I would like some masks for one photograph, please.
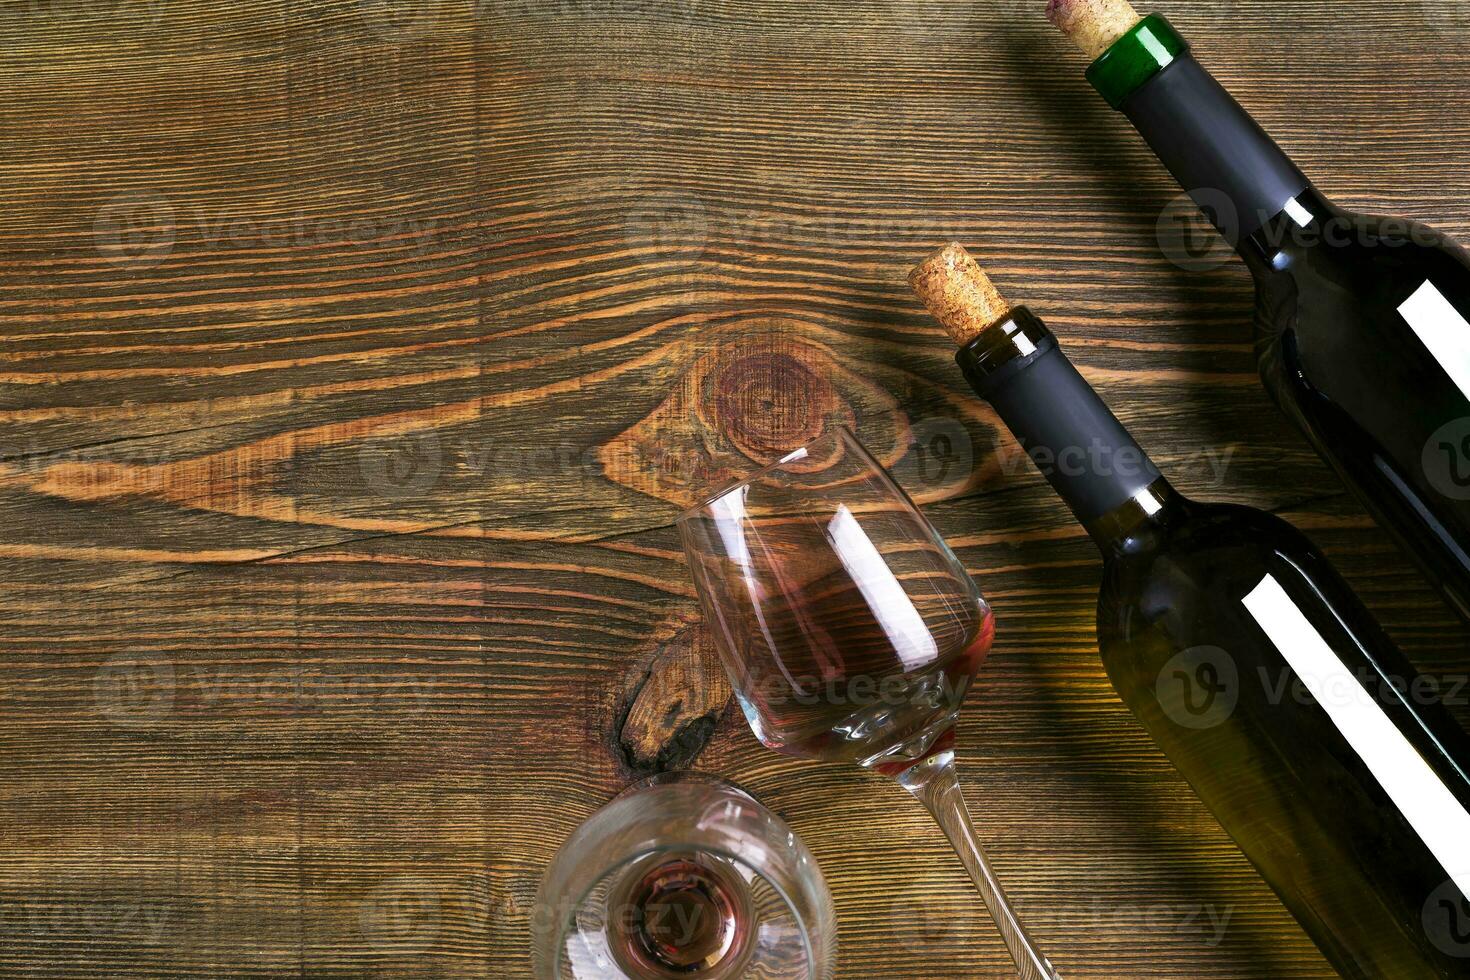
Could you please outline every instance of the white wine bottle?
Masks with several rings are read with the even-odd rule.
[[[1409,220],[1357,215],[1332,204],[1195,58],[1183,37],[1161,16],[1140,17],[1126,0],[1050,0],[1051,19],[1095,59],[1087,75],[1106,100],[1125,115],[1242,257],[1256,280],[1255,341],[1260,370],[1268,391],[1366,507],[1423,569],[1451,606],[1470,622],[1470,256],[1446,236]]]
[[[1430,699],[1407,661],[1317,549],[1285,521],[1256,509],[1193,502],[1177,493],[1061,351],[1052,332],[1025,307],[1011,308],[962,247],[949,246],[914,271],[914,288],[961,346],[957,359],[977,394],[989,401],[1098,545],[1105,565],[1097,619],[1102,661],[1117,692],[1343,977],[1370,980],[1470,976],[1470,937],[1457,933],[1470,886],[1470,742],[1442,704]]]

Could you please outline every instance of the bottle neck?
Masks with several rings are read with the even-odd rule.
[[[1169,170],[1232,245],[1241,249],[1252,235],[1287,209],[1288,203],[1309,189],[1311,183],[1268,135],[1191,54],[1187,43],[1164,18],[1155,15],[1145,19],[1094,64],[1088,75],[1108,99],[1127,116]]]
[[[1087,532],[1104,555],[1123,554],[1147,548],[1156,540],[1153,533],[1168,523],[1183,507],[1185,500],[1163,477],[1117,507],[1086,525]]]
[[[1106,554],[1124,548],[1146,523],[1158,517],[1177,496],[1142,449],[1061,350],[1048,328],[1028,310],[1019,306],[1007,320],[988,329],[958,353],[957,360],[977,394],[989,402],[1034,463]]]
[[[1290,265],[1294,256],[1319,245],[1331,248],[1350,246],[1355,240],[1354,216],[1337,208],[1314,189],[1309,189],[1290,200],[1283,211],[1241,242],[1237,250],[1253,273],[1260,278]]]

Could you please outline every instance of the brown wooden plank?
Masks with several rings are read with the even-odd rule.
[[[1008,890],[1067,977],[1317,978],[1331,975],[1319,955],[1122,707],[1097,662],[1091,613],[1099,572],[1090,545],[957,376],[947,341],[906,290],[909,265],[950,237],[972,243],[1006,289],[1045,314],[1080,365],[1186,492],[1280,510],[1325,546],[1424,671],[1451,683],[1470,672],[1470,649],[1421,581],[1265,400],[1250,355],[1248,281],[1237,264],[1186,272],[1164,254],[1158,228],[1178,190],[1081,78],[1083,66],[1042,18],[1043,2],[712,0],[244,0],[24,1],[0,5],[0,174],[0,536],[0,974],[51,977],[525,977],[534,889],[548,859],[574,827],[643,770],[683,759],[741,781],[790,819],[821,859],[839,904],[843,979],[910,980],[1009,975],[1007,955],[939,834],[899,791],[866,774],[780,759],[756,745],[715,684],[691,699],[680,680],[709,673],[672,519],[699,491],[837,423],[853,424],[926,507],[995,603],[1002,631],[960,734],[969,798]],[[1425,218],[1470,240],[1469,46],[1458,6],[1412,0],[1163,2],[1220,76],[1343,205]]]

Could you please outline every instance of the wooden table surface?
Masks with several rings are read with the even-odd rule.
[[[13,0],[0,5],[0,171],[0,559],[0,975],[36,977],[529,977],[528,928],[540,873],[570,831],[637,775],[689,764],[738,779],[786,816],[817,853],[837,897],[843,979],[1010,977],[1007,955],[945,842],[913,802],[875,776],[781,758],[754,743],[714,668],[671,523],[696,492],[840,423],[852,423],[924,505],[995,603],[1001,632],[959,736],[967,792],[996,866],[1035,934],[1069,978],[1321,978],[1329,968],[1121,705],[1098,664],[1092,615],[1100,567],[1090,543],[1032,469],[1014,464],[1013,443],[963,387],[947,341],[906,291],[906,269],[946,239],[970,242],[1008,289],[1047,316],[1078,364],[1186,493],[1283,512],[1327,549],[1424,672],[1451,683],[1470,672],[1470,649],[1424,584],[1265,399],[1250,355],[1248,276],[1221,256],[1171,261],[1187,225],[1167,175],[1083,80],[1084,61],[1045,23],[1042,0],[238,0]],[[1341,204],[1425,219],[1470,240],[1470,9],[1449,0],[1159,0],[1207,62]]]

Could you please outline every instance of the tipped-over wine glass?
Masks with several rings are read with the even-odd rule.
[[[835,922],[829,891],[812,855],[790,827],[738,786],[704,774],[674,771],[634,785],[584,823],[557,853],[543,880],[532,925],[535,972],[538,980],[832,980],[835,960]]]
[[[706,617],[747,720],[767,747],[798,757],[855,763],[891,777],[924,804],[951,841],[979,890],[1024,980],[1057,980],[1058,975],[1025,932],[982,852],[960,790],[953,754],[954,728],[963,697],[991,645],[992,613],[967,572],[926,518],[849,430],[838,429],[684,513],[678,522]]]

